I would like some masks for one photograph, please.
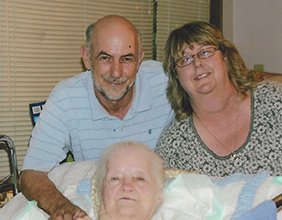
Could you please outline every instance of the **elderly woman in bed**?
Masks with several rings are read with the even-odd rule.
[[[100,193],[100,200],[99,220],[150,220],[158,207],[162,202],[162,197],[164,181],[164,175],[163,161],[153,152],[148,148],[141,144],[130,142],[121,142],[110,146],[104,150],[100,157],[98,164],[96,176],[97,188]]]

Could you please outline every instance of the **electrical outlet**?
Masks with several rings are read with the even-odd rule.
[[[254,71],[256,71],[263,72],[264,70],[264,65],[262,64],[255,64],[254,67]]]

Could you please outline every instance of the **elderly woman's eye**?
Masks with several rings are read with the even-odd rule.
[[[113,177],[112,176],[111,181],[116,181],[120,179],[117,177]]]
[[[142,177],[138,177],[137,180],[139,181],[143,181],[146,180]]]

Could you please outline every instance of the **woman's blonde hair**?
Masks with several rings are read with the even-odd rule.
[[[180,121],[187,118],[193,111],[190,103],[189,96],[185,90],[182,87],[177,77],[177,72],[175,68],[175,61],[179,58],[183,56],[184,52],[187,47],[193,48],[191,43],[195,43],[201,45],[211,45],[219,47],[220,50],[223,56],[226,61],[230,80],[238,91],[239,95],[245,95],[246,92],[257,87],[259,79],[258,81],[254,75],[254,71],[249,71],[246,67],[242,58],[234,44],[225,39],[220,31],[213,25],[206,22],[200,22],[194,22],[186,24],[180,28],[173,30],[170,34],[166,42],[164,53],[163,69],[169,78],[168,85],[166,93],[171,105],[175,112],[177,121]]]

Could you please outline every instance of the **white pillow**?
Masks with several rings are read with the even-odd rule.
[[[48,175],[50,179],[54,182],[58,189],[62,189],[64,186],[69,185],[77,185],[84,179],[93,178],[93,176],[96,170],[96,166],[97,162],[95,161],[78,161],[74,162],[68,162],[56,167],[52,170],[50,171]]]

